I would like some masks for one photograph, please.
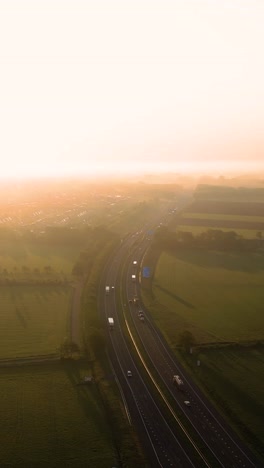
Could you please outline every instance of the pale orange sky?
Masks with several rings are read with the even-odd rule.
[[[0,0],[0,129],[1,176],[27,176],[43,174],[74,174],[98,171],[168,170],[223,171],[227,168],[258,171],[264,168],[264,52],[264,2],[259,0]]]

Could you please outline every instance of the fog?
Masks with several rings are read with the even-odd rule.
[[[1,0],[0,5],[0,70],[1,74],[0,107],[1,138],[0,149],[2,162],[1,177],[23,177],[121,174],[170,171],[184,173],[198,173],[213,172],[219,175],[227,171],[257,172],[262,169],[264,105],[263,27],[264,9],[263,3],[256,0],[246,1],[143,0],[139,1],[97,0],[40,1],[24,0]]]

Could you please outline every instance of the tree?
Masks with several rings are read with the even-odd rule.
[[[64,341],[60,347],[60,351],[61,359],[73,359],[80,356],[80,349],[77,343],[76,343],[72,341],[68,338],[66,337],[64,340]]]
[[[194,237],[192,233],[193,232],[183,231],[178,231],[177,234],[177,240],[181,243],[182,243],[187,246],[191,246],[192,245],[194,241]]]
[[[52,267],[49,265],[45,266],[44,269],[45,273],[50,274],[52,270]]]
[[[91,327],[90,330],[90,336],[89,338],[90,344],[95,356],[101,356],[105,351],[105,337],[101,329],[96,329],[98,328]]]
[[[75,276],[83,276],[84,274],[84,266],[78,261],[74,266],[72,270],[72,274]]]
[[[189,352],[191,347],[195,345],[196,341],[194,336],[190,331],[186,330],[184,330],[179,336],[179,343],[182,348],[187,352]]]

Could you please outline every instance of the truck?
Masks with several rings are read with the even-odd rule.
[[[108,324],[110,329],[112,330],[114,326],[114,319],[110,317],[108,319]]]
[[[105,289],[106,295],[109,295],[110,290],[110,286],[106,286]]]
[[[177,385],[177,386],[180,390],[184,390],[184,383],[182,379],[181,379],[179,375],[174,375],[173,378],[173,383]]]

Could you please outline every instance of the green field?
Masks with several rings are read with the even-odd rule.
[[[0,336],[1,344],[0,359],[57,353],[62,342],[69,331],[69,316],[71,304],[72,288],[69,284],[72,279],[72,267],[79,253],[80,246],[45,245],[32,242],[25,242],[21,240],[0,241],[0,291],[1,303],[0,326]]]
[[[179,224],[181,225],[177,225],[176,231],[178,231],[191,232],[194,236],[199,235],[203,232],[204,232],[210,229],[221,229],[221,231],[226,232],[233,230],[234,229],[228,228],[213,228],[209,225],[210,226],[205,226],[191,225]],[[240,236],[244,237],[246,239],[256,239],[256,235],[257,233],[255,229],[240,229],[234,228],[235,232]],[[262,232],[263,239],[264,237],[264,231],[260,231]]]
[[[4,468],[84,467],[147,466],[142,447],[133,427],[129,424],[105,351],[106,344],[104,330],[99,317],[97,299],[98,284],[106,262],[114,248],[120,243],[120,238],[137,229],[163,205],[157,199],[157,187],[149,196],[147,187],[142,194],[136,185],[133,193],[115,194],[116,188],[104,187],[105,194],[95,193],[97,201],[89,206],[85,203],[78,208],[69,210],[67,199],[55,209],[47,208],[45,216],[48,221],[25,228],[13,225],[0,233],[0,338],[1,344],[0,361],[0,419],[2,424],[0,455],[0,466]],[[56,353],[69,332],[70,323],[69,318],[72,300],[72,283],[81,277],[85,278],[80,310],[83,344],[81,361],[69,360],[51,361],[51,354]],[[79,385],[85,375],[92,375],[96,378],[91,385]],[[28,357],[35,358],[44,354],[45,358],[34,363],[22,359]],[[58,223],[65,217],[68,226],[61,227]],[[76,208],[76,199],[73,195],[71,202]]]
[[[183,226],[186,231],[192,232],[197,235],[209,228],[216,229],[220,229],[224,231],[232,230],[248,239],[253,239],[261,235],[264,230],[264,207],[263,198],[258,202],[254,201],[255,197],[259,198],[263,197],[263,188],[259,189],[245,188],[236,189],[231,187],[205,186],[198,186],[194,193],[192,202],[175,218],[174,223],[176,228]],[[189,229],[185,228],[189,225]]]
[[[185,212],[181,214],[181,218],[186,219],[197,219],[220,220],[241,221],[245,222],[245,224],[249,223],[260,222],[264,222],[264,217],[262,216],[250,216],[234,214],[217,214],[209,213],[203,212],[205,213],[199,213],[195,212],[185,211]]]
[[[144,295],[156,322],[172,347],[194,375],[197,381],[249,445],[264,459],[263,415],[264,369],[264,316],[263,312],[264,294],[264,253],[232,253],[186,250],[172,254],[164,252],[159,257],[151,284],[146,287]],[[180,335],[183,330],[191,331],[196,341],[192,356],[178,348]],[[147,260],[151,266],[151,257],[155,265],[155,255],[154,250]],[[197,358],[201,363],[200,367],[196,366]]]
[[[264,347],[246,348],[242,347],[238,349],[233,348],[215,349],[210,349],[201,350],[193,356],[185,356],[189,366],[201,383],[205,390],[217,403],[221,408],[231,419],[236,426],[247,443],[253,446],[264,459],[263,413],[264,413],[263,395],[264,391]],[[201,363],[200,368],[195,365],[197,358]]]
[[[79,362],[40,365],[17,368],[2,368],[0,372],[1,403],[0,408],[1,432],[0,467],[57,467],[66,466],[79,468],[88,466],[101,467],[110,467],[116,465],[116,455],[113,448],[113,441],[110,427],[107,423],[107,418],[96,384],[84,385],[77,385],[84,376],[91,373],[91,369]]]
[[[62,272],[66,275],[71,274],[73,264],[78,256],[81,246],[46,245],[39,243],[33,243],[16,240],[10,241],[0,241],[0,270],[7,269],[10,274],[18,274],[24,266],[25,267],[32,271],[37,268],[41,274],[46,266],[52,266],[52,269],[59,274]]]
[[[221,185],[199,184],[195,191],[195,200],[198,202],[207,202],[208,200],[220,202],[228,202],[232,201],[234,203],[264,203],[264,190],[262,186],[262,183],[258,181],[254,186],[248,186],[248,181],[244,180],[245,181],[240,180],[241,186]]]
[[[144,457],[133,428],[129,424],[104,351],[105,341],[98,316],[96,294],[100,274],[110,253],[116,244],[116,236],[101,228],[93,230],[86,237],[87,246],[77,242],[63,246],[57,245],[30,244],[21,243],[17,249],[9,242],[9,249],[1,251],[0,280],[1,307],[0,322],[1,357],[0,368],[1,424],[4,429],[0,450],[0,467],[72,467],[144,466]],[[71,274],[75,262],[84,261],[86,279],[80,313],[85,344],[83,351],[86,360],[71,360],[49,361],[51,353],[56,353],[70,330],[69,314],[72,302],[72,283],[77,279]],[[88,385],[79,385],[85,375],[94,375],[94,382]],[[36,363],[16,359],[31,356],[33,360],[40,355],[47,355]]]
[[[69,286],[0,286],[1,302],[0,327],[1,350],[0,353],[0,359],[9,358],[56,353],[63,340],[68,333],[72,288]]]
[[[161,328],[165,330],[171,342],[177,342],[178,326],[192,328],[199,341],[247,341],[264,339],[264,316],[263,312],[264,294],[264,254],[253,253],[235,254],[230,253],[197,251],[191,252],[184,251],[174,255],[162,252],[156,267],[153,291],[154,298],[164,309],[158,318]]]

